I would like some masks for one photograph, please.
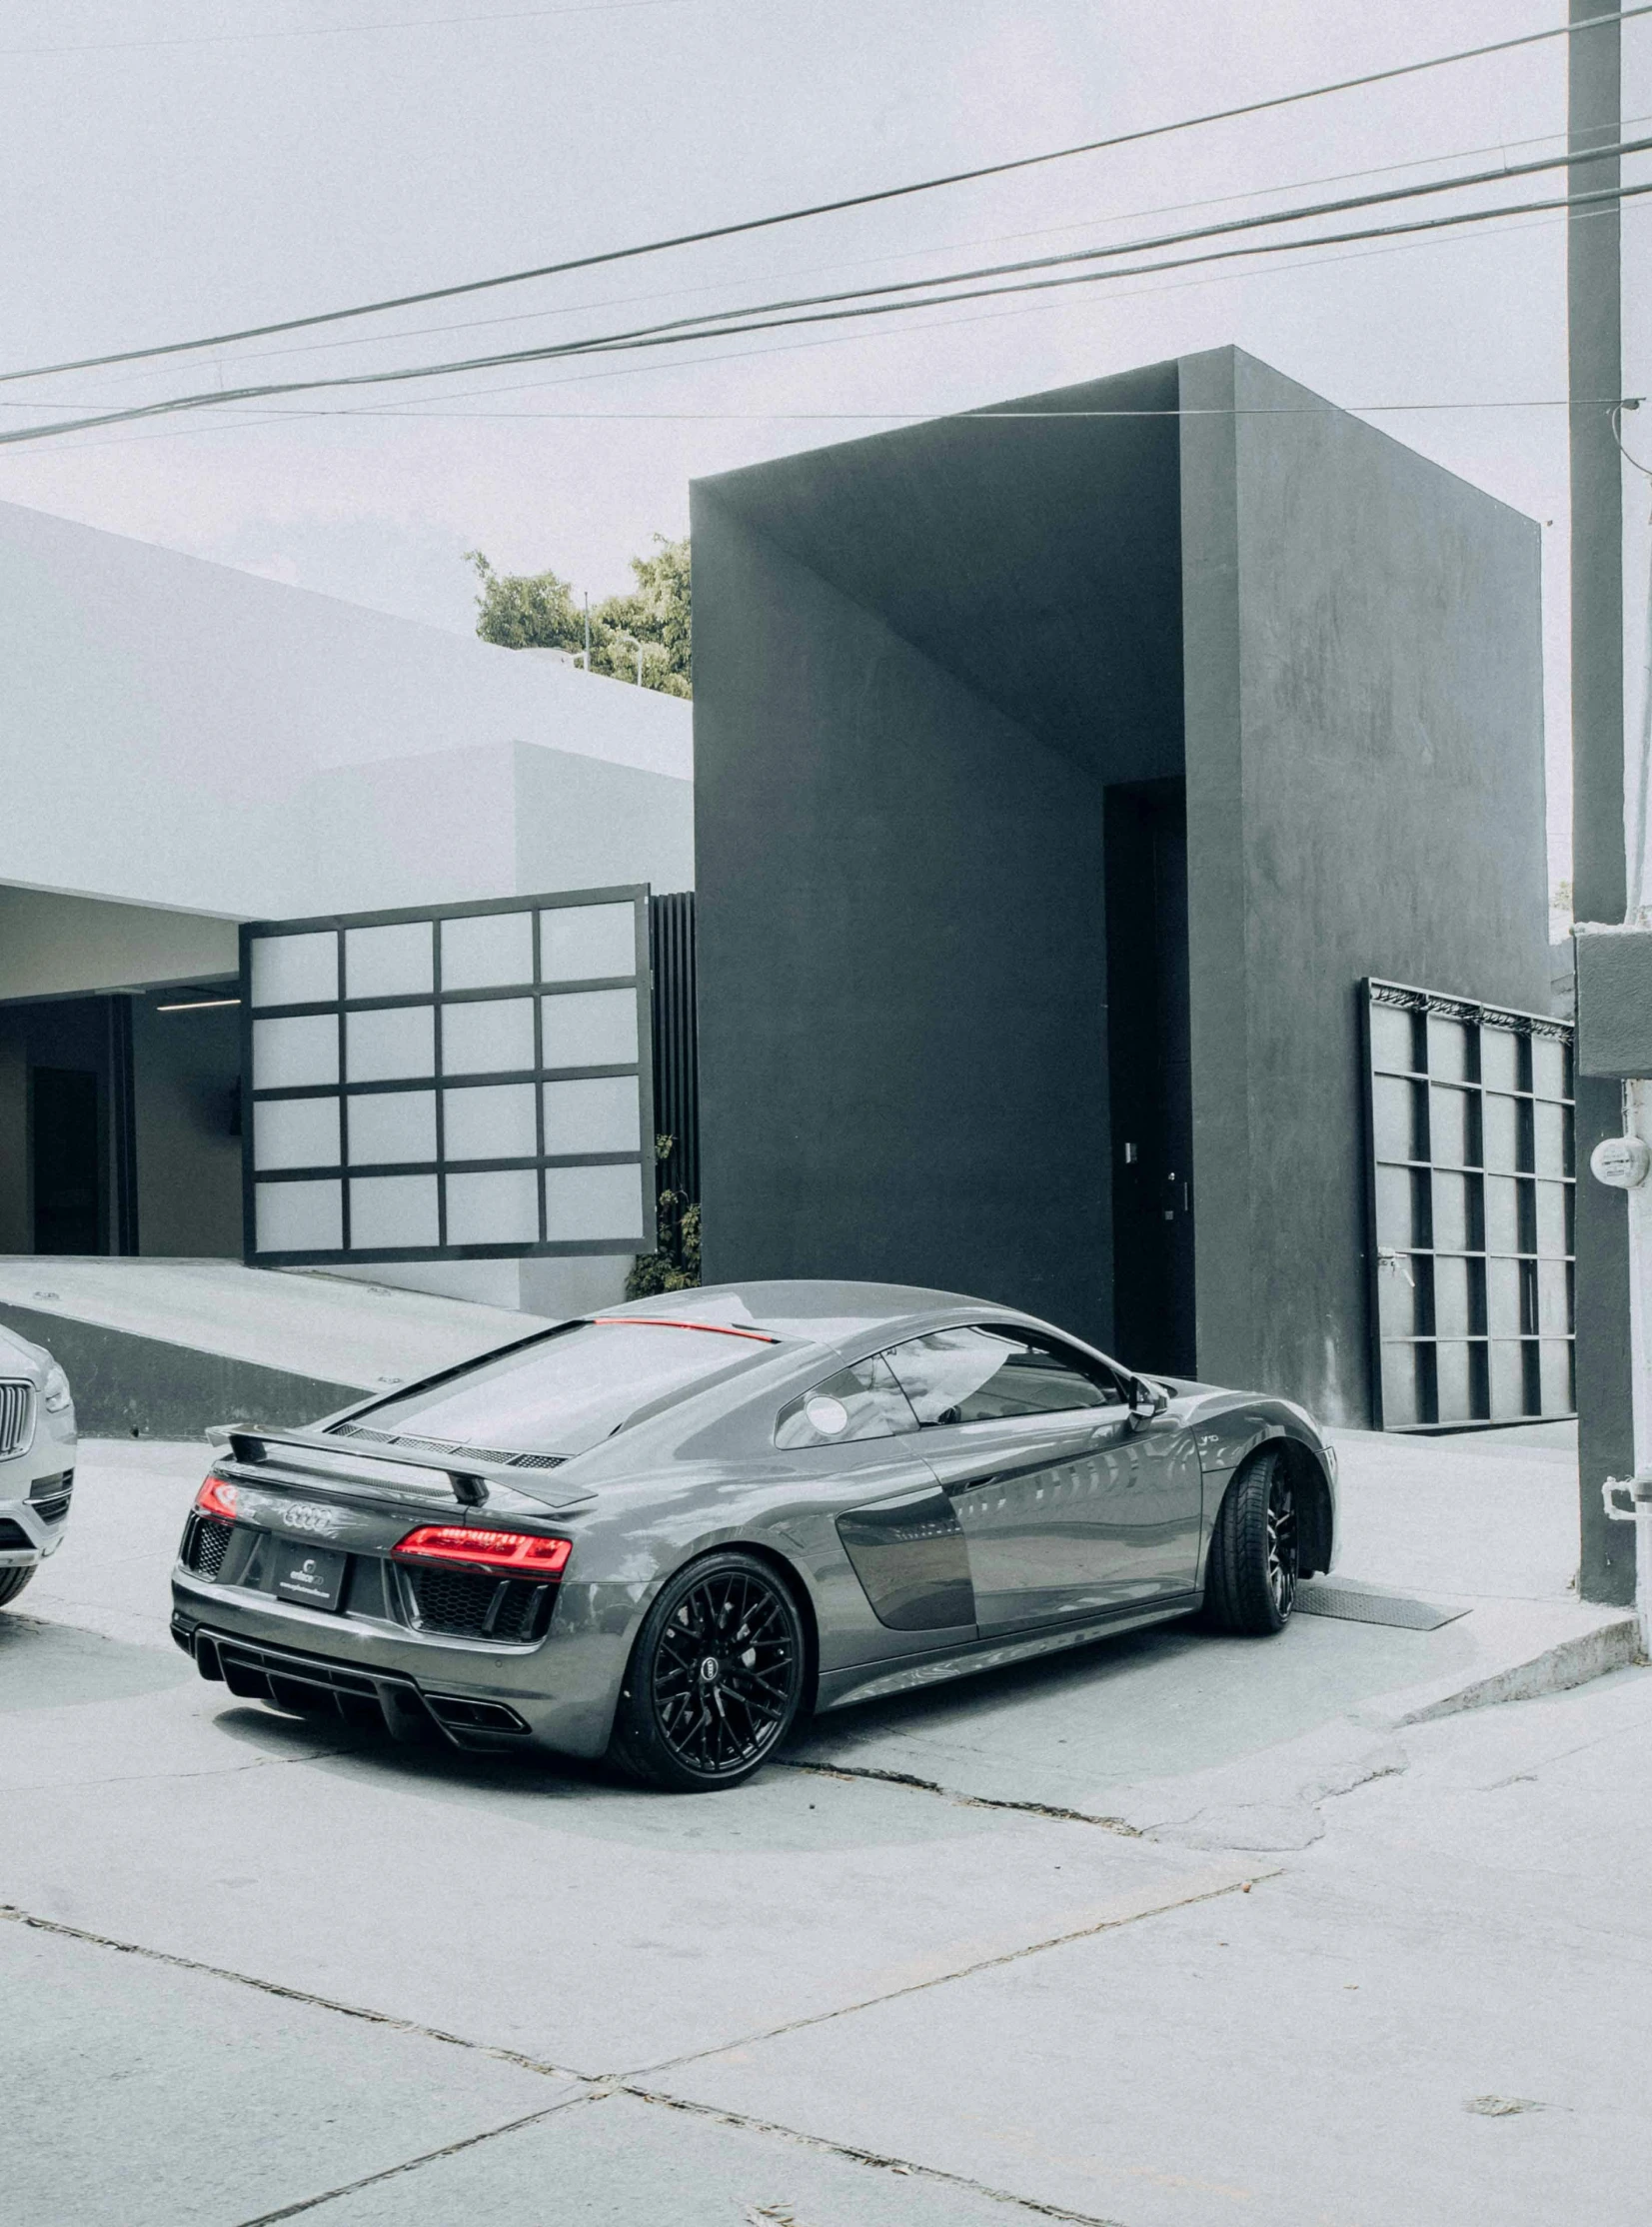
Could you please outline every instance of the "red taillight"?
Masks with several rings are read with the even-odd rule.
[[[483,1566],[504,1572],[543,1577],[559,1575],[572,1551],[572,1540],[522,1532],[477,1527],[426,1525],[411,1531],[394,1549],[396,1556]]]
[[[199,1490],[194,1504],[198,1511],[232,1522],[236,1519],[238,1500],[237,1487],[215,1473],[208,1475]]]

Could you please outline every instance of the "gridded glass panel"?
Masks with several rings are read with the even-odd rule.
[[[1378,1286],[1381,1333],[1385,1336],[1409,1336],[1417,1334],[1424,1327],[1420,1270],[1422,1263],[1403,1254],[1394,1254],[1381,1261]]]
[[[1493,1337],[1511,1338],[1517,1336],[1524,1326],[1521,1296],[1521,1263],[1514,1258],[1488,1258],[1485,1264],[1487,1312],[1487,1328]]]
[[[1433,1219],[1433,1241],[1436,1252],[1458,1252],[1478,1248],[1481,1243],[1480,1179],[1436,1170],[1432,1180]]]
[[[631,989],[574,993],[542,999],[544,1064],[548,1068],[636,1065],[639,1057],[637,996]]]
[[[568,982],[637,975],[637,913],[630,902],[591,907],[568,907],[541,913],[541,974],[545,982]]]
[[[334,1015],[254,1021],[253,1030],[253,1072],[255,1089],[266,1090],[334,1084],[338,1081],[338,1024]]]
[[[350,1187],[351,1249],[435,1246],[438,1242],[437,1178],[432,1174],[351,1178]]]
[[[258,1102],[254,1109],[254,1165],[256,1169],[336,1166],[340,1159],[339,1098],[331,1097]]]
[[[1416,1170],[1379,1164],[1375,1170],[1378,1222],[1383,1242],[1402,1250],[1432,1243],[1428,1189],[1430,1179],[1426,1169]]]
[[[1570,1055],[1568,1046],[1549,1038],[1534,1036],[1531,1042],[1532,1088],[1541,1098],[1562,1099],[1571,1097]]]
[[[582,1079],[544,1085],[546,1151],[550,1155],[581,1152],[638,1151],[641,1147],[641,1115],[638,1081],[631,1076]]]
[[[1373,1079],[1373,1131],[1377,1156],[1388,1161],[1426,1158],[1423,1124],[1424,1086],[1380,1074]]]
[[[1532,1108],[1534,1151],[1534,1166],[1539,1175],[1564,1176],[1571,1171],[1570,1129],[1571,1114],[1569,1109],[1559,1104],[1537,1101]]]
[[[347,929],[345,936],[346,995],[350,1000],[398,996],[429,996],[433,988],[433,932],[430,922]]]
[[[1370,1039],[1373,1064],[1379,1069],[1411,1073],[1417,1066],[1413,1048],[1414,1017],[1410,1012],[1386,1006],[1373,1006],[1370,1011]]]
[[[284,1182],[261,1182],[256,1185],[255,1215],[257,1247],[260,1252],[337,1250],[342,1242],[341,1184],[337,1179]]]
[[[1480,1037],[1481,1082],[1489,1090],[1512,1092],[1521,1090],[1521,1040],[1510,1031],[1492,1026],[1482,1026]]]
[[[1490,1410],[1493,1416],[1514,1416],[1525,1412],[1523,1348],[1517,1341],[1493,1337],[1488,1346],[1488,1377]]]
[[[331,1002],[338,998],[338,939],[333,932],[313,934],[253,938],[251,952],[252,1003],[256,1007]]]
[[[1569,1269],[1566,1261],[1540,1260],[1536,1267],[1537,1297],[1537,1326],[1541,1334],[1548,1336],[1568,1336],[1572,1330]]]
[[[1467,1024],[1431,1014],[1428,1021],[1428,1069],[1432,1078],[1444,1081],[1464,1081],[1470,1073],[1470,1033]]]
[[[1568,1412],[1575,1406],[1572,1365],[1572,1348],[1569,1341],[1544,1339],[1539,1348],[1540,1410],[1545,1413]]]
[[[346,1021],[346,1050],[347,1080],[357,1082],[410,1078],[431,1079],[434,1067],[433,1008],[419,1007],[348,1013]]]
[[[533,981],[532,915],[521,911],[447,920],[440,924],[443,991],[488,988],[529,984]]]
[[[1536,1185],[1536,1249],[1540,1254],[1564,1255],[1571,1250],[1568,1211],[1567,1186],[1559,1182],[1539,1181]]]
[[[434,1091],[352,1094],[347,1114],[349,1159],[353,1165],[434,1160],[437,1156]]]
[[[448,1174],[446,1181],[448,1243],[452,1245],[507,1243],[534,1244],[539,1239],[539,1198],[537,1170],[529,1169]]]
[[[1487,1168],[1513,1172],[1518,1166],[1518,1124],[1519,1103],[1515,1098],[1488,1094],[1483,1099],[1481,1113],[1483,1163]]]
[[[1519,1223],[1517,1185],[1513,1177],[1487,1174],[1483,1179],[1485,1249],[1490,1253],[1512,1254],[1519,1250]]]
[[[444,1149],[447,1160],[531,1157],[539,1153],[532,1083],[444,1091]],[[463,1241],[454,1237],[450,1226],[450,1241]]]
[[[1383,1419],[1386,1427],[1401,1428],[1423,1420],[1418,1381],[1418,1349],[1408,1344],[1392,1343],[1383,1345],[1381,1358]]]
[[[523,999],[486,999],[442,1006],[443,1064],[444,1075],[501,1073],[534,1069],[535,1063],[533,1000]]]
[[[1462,1338],[1478,1325],[1471,1317],[1469,1263],[1465,1258],[1436,1256],[1434,1263],[1435,1330],[1441,1338]]]
[[[1434,1088],[1429,1091],[1429,1154],[1437,1164],[1456,1166],[1467,1164],[1477,1156],[1470,1151],[1469,1095],[1462,1091]]]
[[[1437,1396],[1437,1419],[1441,1421],[1464,1421],[1472,1418],[1475,1411],[1472,1392],[1469,1346],[1464,1342],[1442,1340],[1436,1348]]]
[[[544,1171],[548,1239],[567,1241],[602,1239],[641,1240],[644,1229],[642,1170],[637,1163],[619,1165],[551,1168]]]

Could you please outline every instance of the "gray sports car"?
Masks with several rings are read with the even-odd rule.
[[[213,1432],[219,1455],[188,1519],[174,1576],[174,1634],[204,1674],[239,1695],[477,1750],[529,1745],[616,1761],[636,1776],[679,1790],[737,1785],[772,1755],[799,1717],[1198,1611],[1227,1632],[1276,1633],[1290,1616],[1297,1577],[1330,1568],[1336,1545],[1335,1456],[1306,1412],[1284,1399],[1132,1374],[1090,1347],[1018,1311],[943,1291],[820,1281],[739,1284],[674,1293],[565,1323],[305,1429]]]

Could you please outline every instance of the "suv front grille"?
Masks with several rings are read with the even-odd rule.
[[[507,1643],[523,1643],[541,1635],[548,1620],[553,1586],[521,1579],[497,1577],[482,1571],[403,1565],[416,1623],[425,1631],[458,1637],[491,1638]]]
[[[193,1530],[186,1546],[185,1563],[192,1572],[209,1580],[216,1580],[221,1570],[232,1534],[232,1526],[215,1518],[202,1516],[196,1518]]]
[[[0,1384],[0,1459],[14,1455],[27,1445],[31,1434],[33,1410],[33,1386],[26,1380],[2,1380]]]

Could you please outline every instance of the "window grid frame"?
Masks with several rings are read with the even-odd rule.
[[[658,1243],[654,1152],[653,992],[650,952],[650,893],[646,884],[572,892],[552,892],[467,903],[242,924],[240,931],[243,1162],[243,1256],[250,1264],[276,1267],[426,1260],[588,1256],[648,1252]],[[546,1151],[545,1085],[609,1077],[637,1080],[640,1142],[637,1149],[551,1153]],[[595,991],[630,991],[635,995],[637,1054],[633,1061],[550,1067],[545,1065],[544,1016],[546,999]],[[549,1234],[545,1174],[554,1168],[636,1166],[642,1231],[595,1238],[554,1238]],[[445,1093],[449,1090],[531,1085],[535,1104],[535,1153],[453,1161],[447,1157]],[[631,907],[633,972],[552,983],[542,980],[544,913],[622,904]],[[448,1005],[526,998],[532,1003],[534,1067],[527,1069],[447,1074],[441,1013]],[[442,992],[442,924],[451,920],[526,913],[530,918],[533,979]],[[448,1177],[523,1170],[536,1173],[536,1238],[454,1244],[448,1241]],[[356,1247],[351,1242],[351,1185],[358,1178],[429,1175],[437,1185],[438,1244]],[[434,1092],[436,1158],[353,1164],[350,1157],[350,1106],[352,1099],[424,1090]],[[431,990],[351,998],[346,970],[346,933],[352,929],[428,925],[431,938]],[[346,1024],[350,1014],[418,1008],[432,1010],[432,1068],[418,1076],[349,1080]],[[254,1069],[254,1028],[261,1021],[337,1016],[336,1082],[258,1088]],[[256,1107],[268,1102],[332,1100],[339,1108],[339,1162],[260,1169],[256,1164]],[[260,941],[325,933],[335,938],[336,999],[253,1005],[253,954]],[[260,1185],[320,1181],[338,1186],[341,1243],[336,1247],[258,1247],[257,1215]]]
[[[1563,1020],[1372,979],[1360,986],[1367,1208],[1372,1402],[1377,1427],[1393,1432],[1434,1432],[1566,1419],[1575,1414],[1575,1032]],[[1515,1109],[1514,1166],[1488,1166],[1484,1111],[1488,1099],[1509,1101]],[[1436,1095],[1450,1091],[1464,1096],[1463,1156],[1437,1157],[1433,1150]],[[1403,1155],[1385,1139],[1378,1097],[1383,1083],[1400,1083],[1409,1093],[1410,1144]],[[1434,1218],[1440,1175],[1462,1184],[1462,1242],[1442,1243]],[[1464,1074],[1434,1072],[1430,1024],[1439,1019],[1463,1030]],[[1512,1186],[1513,1245],[1492,1242],[1486,1216],[1488,1180]],[[1397,1066],[1378,1043],[1378,1013],[1404,1015],[1411,1040],[1408,1064]],[[1440,1266],[1461,1262],[1462,1325],[1440,1327]],[[1552,1105],[1561,1110],[1560,1168],[1543,1165],[1534,1109]],[[1488,1032],[1515,1039],[1514,1082],[1487,1078],[1484,1050]],[[1518,1326],[1493,1319],[1492,1263],[1511,1264]],[[1544,1267],[1564,1270],[1565,1328],[1544,1323]],[[1410,1328],[1391,1327],[1383,1280],[1402,1272],[1407,1280]],[[1539,1041],[1559,1046],[1563,1067],[1558,1089],[1540,1088],[1534,1050]],[[1547,1242],[1538,1211],[1543,1186],[1560,1192],[1562,1246]],[[1384,1168],[1406,1178],[1405,1228],[1394,1227],[1393,1187],[1380,1179]],[[1555,1347],[1563,1348],[1565,1400],[1552,1398]],[[1462,1383],[1442,1386],[1442,1359]]]

